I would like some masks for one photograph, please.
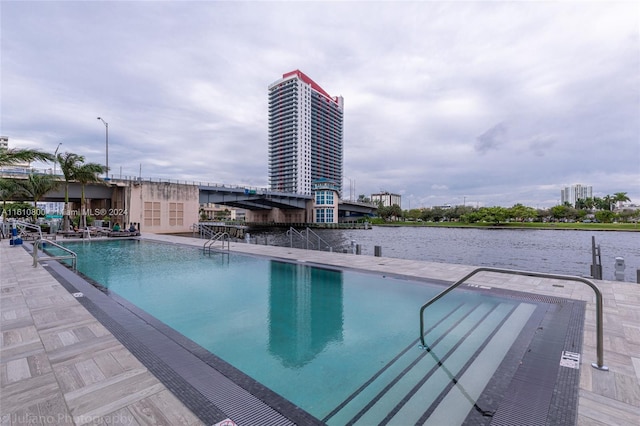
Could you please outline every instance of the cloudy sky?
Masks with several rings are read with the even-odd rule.
[[[387,191],[403,195],[403,209],[449,204],[549,207],[559,203],[561,188],[575,183],[593,186],[595,197],[624,191],[635,202],[640,204],[640,2],[423,1],[413,2],[126,1],[2,1],[1,6],[1,134],[9,137],[10,147],[31,147],[53,152],[61,141],[60,150],[84,154],[88,161],[105,163],[105,128],[98,116],[109,122],[109,165],[114,176],[137,176],[268,187],[267,86],[290,70],[301,69],[333,96],[343,95],[345,103],[344,197]]]

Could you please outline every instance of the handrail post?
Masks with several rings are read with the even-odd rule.
[[[33,249],[33,267],[36,268],[37,268],[38,262],[38,256],[37,252],[38,248],[38,242],[41,240],[37,240],[34,242]]]
[[[57,256],[50,256],[49,259],[54,260],[60,260],[71,259],[72,268],[75,272],[77,269],[77,254],[69,249],[64,247],[59,244],[52,241],[45,241],[48,243],[60,249],[69,255]],[[38,256],[37,252],[39,244],[44,244],[45,238],[40,238],[35,241],[33,245],[33,261],[34,259],[33,267],[37,267],[38,261]],[[43,250],[44,253],[44,247]]]
[[[451,285],[431,299],[420,308],[420,349],[426,349],[427,347],[424,338],[424,310],[429,306],[470,278],[476,274],[483,271],[536,277],[581,282],[586,284],[594,290],[596,307],[596,320],[597,326],[596,330],[597,336],[597,362],[592,363],[592,367],[604,371],[609,371],[608,367],[604,365],[603,344],[603,302],[602,293],[594,283],[584,278],[580,277],[524,271],[487,267],[479,267]]]

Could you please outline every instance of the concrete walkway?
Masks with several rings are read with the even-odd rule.
[[[75,299],[44,267],[32,268],[32,257],[22,247],[10,247],[5,239],[0,244],[0,339],[0,425],[32,424],[202,424],[199,420],[174,396]],[[581,283],[493,273],[481,273],[468,282],[474,284],[587,301],[582,354],[578,425],[640,425],[640,284],[596,281],[604,296],[604,362],[611,370],[607,372],[593,369],[590,364],[596,361],[595,295],[589,287]],[[470,266],[313,251],[231,242],[231,251],[305,262],[454,282],[475,268]],[[202,240],[180,237],[143,234],[143,238],[201,246]]]
[[[133,425],[144,424],[173,425],[197,425],[202,423],[110,333],[43,267],[32,268],[32,257],[21,247],[10,247],[6,239],[0,245],[0,425],[54,425],[109,424]]]

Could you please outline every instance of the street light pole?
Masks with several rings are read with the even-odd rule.
[[[106,162],[105,167],[106,165],[106,169],[105,173],[106,173],[105,177],[108,181],[109,162],[108,164],[108,124],[105,120],[100,117],[97,117],[98,120],[103,121],[101,122],[105,125],[106,137]]]
[[[54,171],[53,173],[55,177],[56,173],[57,157],[58,150],[60,146],[61,144],[62,146],[62,142],[60,142],[56,148],[56,149],[54,153]]]

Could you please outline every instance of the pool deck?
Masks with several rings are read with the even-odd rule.
[[[0,425],[24,424],[139,424],[194,425],[203,423],[184,405],[50,274],[46,267],[33,268],[31,255],[21,247],[10,247],[7,240],[1,240],[0,249]],[[604,296],[604,363],[611,370],[603,371],[592,368],[591,363],[596,361],[596,331],[594,292],[584,283],[484,272],[468,281],[472,284],[587,301],[580,371],[581,375],[577,425],[640,425],[640,284],[594,280]],[[242,243],[231,243],[231,251],[325,265],[453,282],[475,269],[471,266],[295,249]],[[202,247],[202,240],[175,236],[143,234],[143,238]]]

